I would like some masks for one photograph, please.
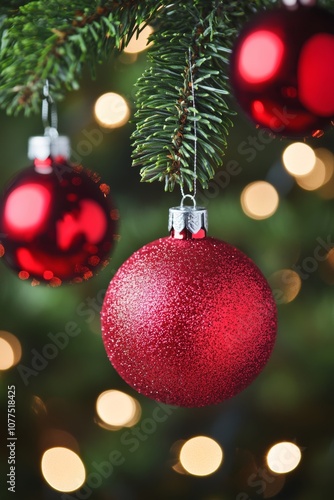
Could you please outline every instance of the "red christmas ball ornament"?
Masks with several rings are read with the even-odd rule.
[[[236,42],[231,57],[230,80],[234,94],[241,107],[256,124],[266,128],[278,135],[295,137],[320,136],[324,127],[328,126],[334,118],[334,67],[332,63],[334,56],[334,14],[315,6],[299,6],[293,10],[286,8],[272,9],[256,15],[244,26]]]
[[[206,236],[206,210],[199,208],[177,207],[170,210],[170,224],[171,236],[156,240],[136,251],[120,268],[109,285],[102,308],[101,319],[104,345],[111,363],[123,379],[138,392],[163,403],[187,407],[199,407],[219,403],[235,395],[248,386],[266,365],[273,348],[277,330],[276,306],[269,286],[261,272],[246,255],[226,242]]]
[[[30,280],[33,285],[44,283],[54,287],[59,286],[64,282],[79,283],[92,277],[98,269],[106,265],[115,242],[118,213],[111,200],[108,186],[100,182],[99,176],[78,165],[71,165],[68,160],[70,149],[68,138],[64,136],[51,137],[43,136],[30,138],[28,155],[33,161],[32,165],[15,176],[5,189],[0,202],[1,255],[6,264],[15,271],[22,280]]]

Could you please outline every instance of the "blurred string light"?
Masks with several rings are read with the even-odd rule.
[[[301,188],[305,190],[312,191],[320,188],[324,184],[326,176],[326,168],[324,163],[317,157],[314,167],[311,172],[307,174],[302,176],[296,177],[296,182]]]
[[[334,268],[334,248],[332,248],[328,253],[325,261],[328,267],[331,269],[331,270],[333,274]]]
[[[289,442],[280,442],[271,447],[268,452],[266,458],[268,467],[272,471],[277,474],[284,474],[290,472],[296,468],[299,464],[301,459],[301,451],[299,447],[293,443]]]
[[[326,171],[326,175],[324,180],[324,184],[328,183],[333,177],[334,169],[334,156],[332,152],[326,148],[318,148],[316,149],[315,150],[316,158],[322,161],[325,166]]]
[[[284,151],[282,156],[283,164],[285,168],[289,173],[295,177],[304,175],[308,174],[312,171],[315,166],[316,160],[316,156],[314,151],[311,147],[304,143],[298,142],[289,145]]]
[[[320,272],[321,270],[321,276],[322,278],[327,284],[332,285],[334,284],[334,248],[333,248],[329,250],[329,251],[324,262],[321,263]]]
[[[39,396],[35,395],[32,396],[31,405],[31,410],[33,414],[37,417],[42,417],[46,416],[48,412],[46,406],[44,402]]]
[[[180,452],[186,440],[182,439],[180,439],[172,444],[171,448],[171,452],[174,457],[173,462],[171,466],[174,471],[178,473],[184,475],[188,472],[184,469],[179,460]]]
[[[324,148],[316,148],[315,152],[317,160],[322,162],[325,168],[325,178],[322,184],[317,191],[322,198],[329,199],[334,198],[334,156],[332,152],[328,149]]]
[[[20,361],[22,354],[22,348],[20,342],[16,336],[9,332],[0,330],[0,370],[7,370],[15,366]]]
[[[291,269],[282,269],[272,274],[269,278],[269,282],[271,287],[273,291],[274,296],[278,303],[289,303],[293,301],[298,295],[300,291],[302,286],[302,282],[299,274]]]
[[[100,420],[99,425],[110,430],[117,430],[123,427],[131,427],[139,421],[141,414],[141,409],[137,400],[123,392],[116,390],[107,390],[99,395],[96,402],[96,411]]]
[[[113,92],[109,92],[100,96],[97,100],[94,107],[94,113],[96,121],[103,127],[112,129],[121,127],[127,123],[129,119],[130,115],[130,109],[128,104],[126,100],[119,94]]]
[[[44,478],[51,487],[57,491],[68,492],[74,491],[80,488],[84,484],[86,477],[85,467],[80,457],[70,449],[62,447],[54,447],[45,451],[42,457],[41,464],[41,468]]]
[[[329,266],[334,270],[334,248],[333,248],[328,252],[326,260]]]
[[[40,435],[40,448],[43,450],[58,448],[63,448],[68,449],[78,454],[80,449],[79,444],[77,440],[73,435],[66,431],[61,429],[51,428],[47,427]]]
[[[185,470],[190,474],[197,476],[206,476],[215,472],[221,465],[223,458],[223,451],[219,444],[211,438],[204,436],[196,436],[186,441],[181,448],[179,457],[180,463]]]
[[[265,219],[271,217],[276,211],[279,205],[279,196],[273,185],[265,181],[255,181],[245,187],[241,194],[241,205],[243,210],[246,215],[254,219],[259,220]]]
[[[140,32],[137,37],[137,33],[134,34],[127,45],[124,49],[125,54],[137,54],[143,51],[148,49],[153,43],[148,41],[149,36],[153,33],[153,28],[149,25],[144,26],[142,23],[139,27]]]
[[[317,190],[329,182],[333,175],[334,167],[333,155],[327,148],[319,148],[314,150],[309,146],[303,143],[297,142],[288,146],[282,154],[283,163],[287,172],[295,178],[296,182],[302,189],[310,191]]]

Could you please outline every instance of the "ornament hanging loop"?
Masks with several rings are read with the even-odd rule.
[[[50,93],[49,82],[47,79],[43,88],[42,113],[42,122],[44,126],[44,135],[52,138],[54,137],[58,137],[58,116],[55,102],[52,97]]]
[[[196,200],[194,195],[186,194],[184,194],[181,200],[180,207],[183,208],[184,208],[184,200],[187,198],[191,199],[193,203],[193,208],[196,209]]]

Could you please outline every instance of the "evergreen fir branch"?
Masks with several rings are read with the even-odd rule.
[[[320,6],[328,9],[332,11],[330,12],[334,12],[334,1],[332,0],[320,0],[319,5],[320,3]]]
[[[58,100],[69,90],[77,89],[83,66],[88,64],[93,73],[95,65],[106,59],[114,49],[122,50],[143,23],[154,23],[153,47],[149,51],[149,67],[137,85],[138,95],[136,119],[136,130],[133,135],[134,147],[134,166],[139,166],[142,180],[150,182],[157,180],[164,182],[166,190],[172,190],[176,184],[183,184],[192,190],[194,177],[193,168],[195,152],[194,141],[194,119],[197,127],[197,173],[200,184],[204,188],[222,163],[232,116],[229,101],[228,64],[232,44],[240,29],[251,13],[276,4],[278,0],[232,0],[228,2],[216,0],[185,0],[168,4],[151,0],[70,0],[8,0],[0,9],[0,106],[10,114],[16,114],[22,110],[25,114],[40,110],[43,85],[48,78],[54,100]],[[322,0],[320,4],[333,9],[334,0]],[[196,110],[193,102],[191,81],[195,84]],[[192,56],[189,65],[189,48]]]
[[[140,167],[142,181],[152,182],[156,180],[164,182],[166,190],[173,190],[175,184],[186,185],[191,192],[193,188],[193,180],[194,147],[193,126],[195,118],[197,125],[197,178],[202,187],[206,188],[209,180],[214,176],[215,169],[221,165],[227,142],[228,130],[232,124],[231,119],[232,112],[227,101],[229,92],[228,77],[228,64],[231,47],[242,21],[252,12],[258,8],[272,4],[271,0],[255,1],[247,3],[240,1],[224,2],[200,0],[171,4],[161,11],[156,32],[152,37],[154,44],[149,53],[150,66],[137,84],[137,111],[136,115],[137,127],[133,135],[134,144],[133,165]],[[190,71],[192,71],[196,98],[196,111],[193,107]],[[188,53],[189,47],[193,56],[189,66]]]
[[[139,0],[118,1],[114,0],[74,0],[70,2],[58,0],[39,0],[27,2],[11,2],[0,24],[1,47],[0,54],[0,106],[10,114],[16,114],[22,110],[27,114],[39,110],[43,85],[48,78],[54,99],[60,99],[66,90],[73,90],[79,88],[79,80],[84,63],[94,69],[95,65],[108,57],[113,49],[121,49],[125,46],[141,24],[150,20],[159,6],[155,1],[143,2]],[[13,9],[19,4],[19,8]]]
[[[5,15],[3,16],[14,15],[17,10],[22,6],[26,4],[32,0],[7,0],[4,5],[0,5],[0,16]]]

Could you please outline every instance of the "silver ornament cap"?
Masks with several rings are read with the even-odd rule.
[[[181,236],[182,232],[188,233],[188,237],[192,237],[200,232],[201,230],[204,231],[203,238],[205,236],[208,229],[208,219],[207,210],[203,207],[198,207],[182,206],[177,207],[173,207],[169,209],[169,215],[168,230],[173,233],[173,236],[176,237],[175,234],[180,234]]]
[[[69,159],[71,151],[70,141],[67,136],[49,135],[43,136],[34,136],[29,138],[28,145],[28,159],[33,160],[37,159],[43,161],[50,157],[54,158],[60,156],[65,159]]]

